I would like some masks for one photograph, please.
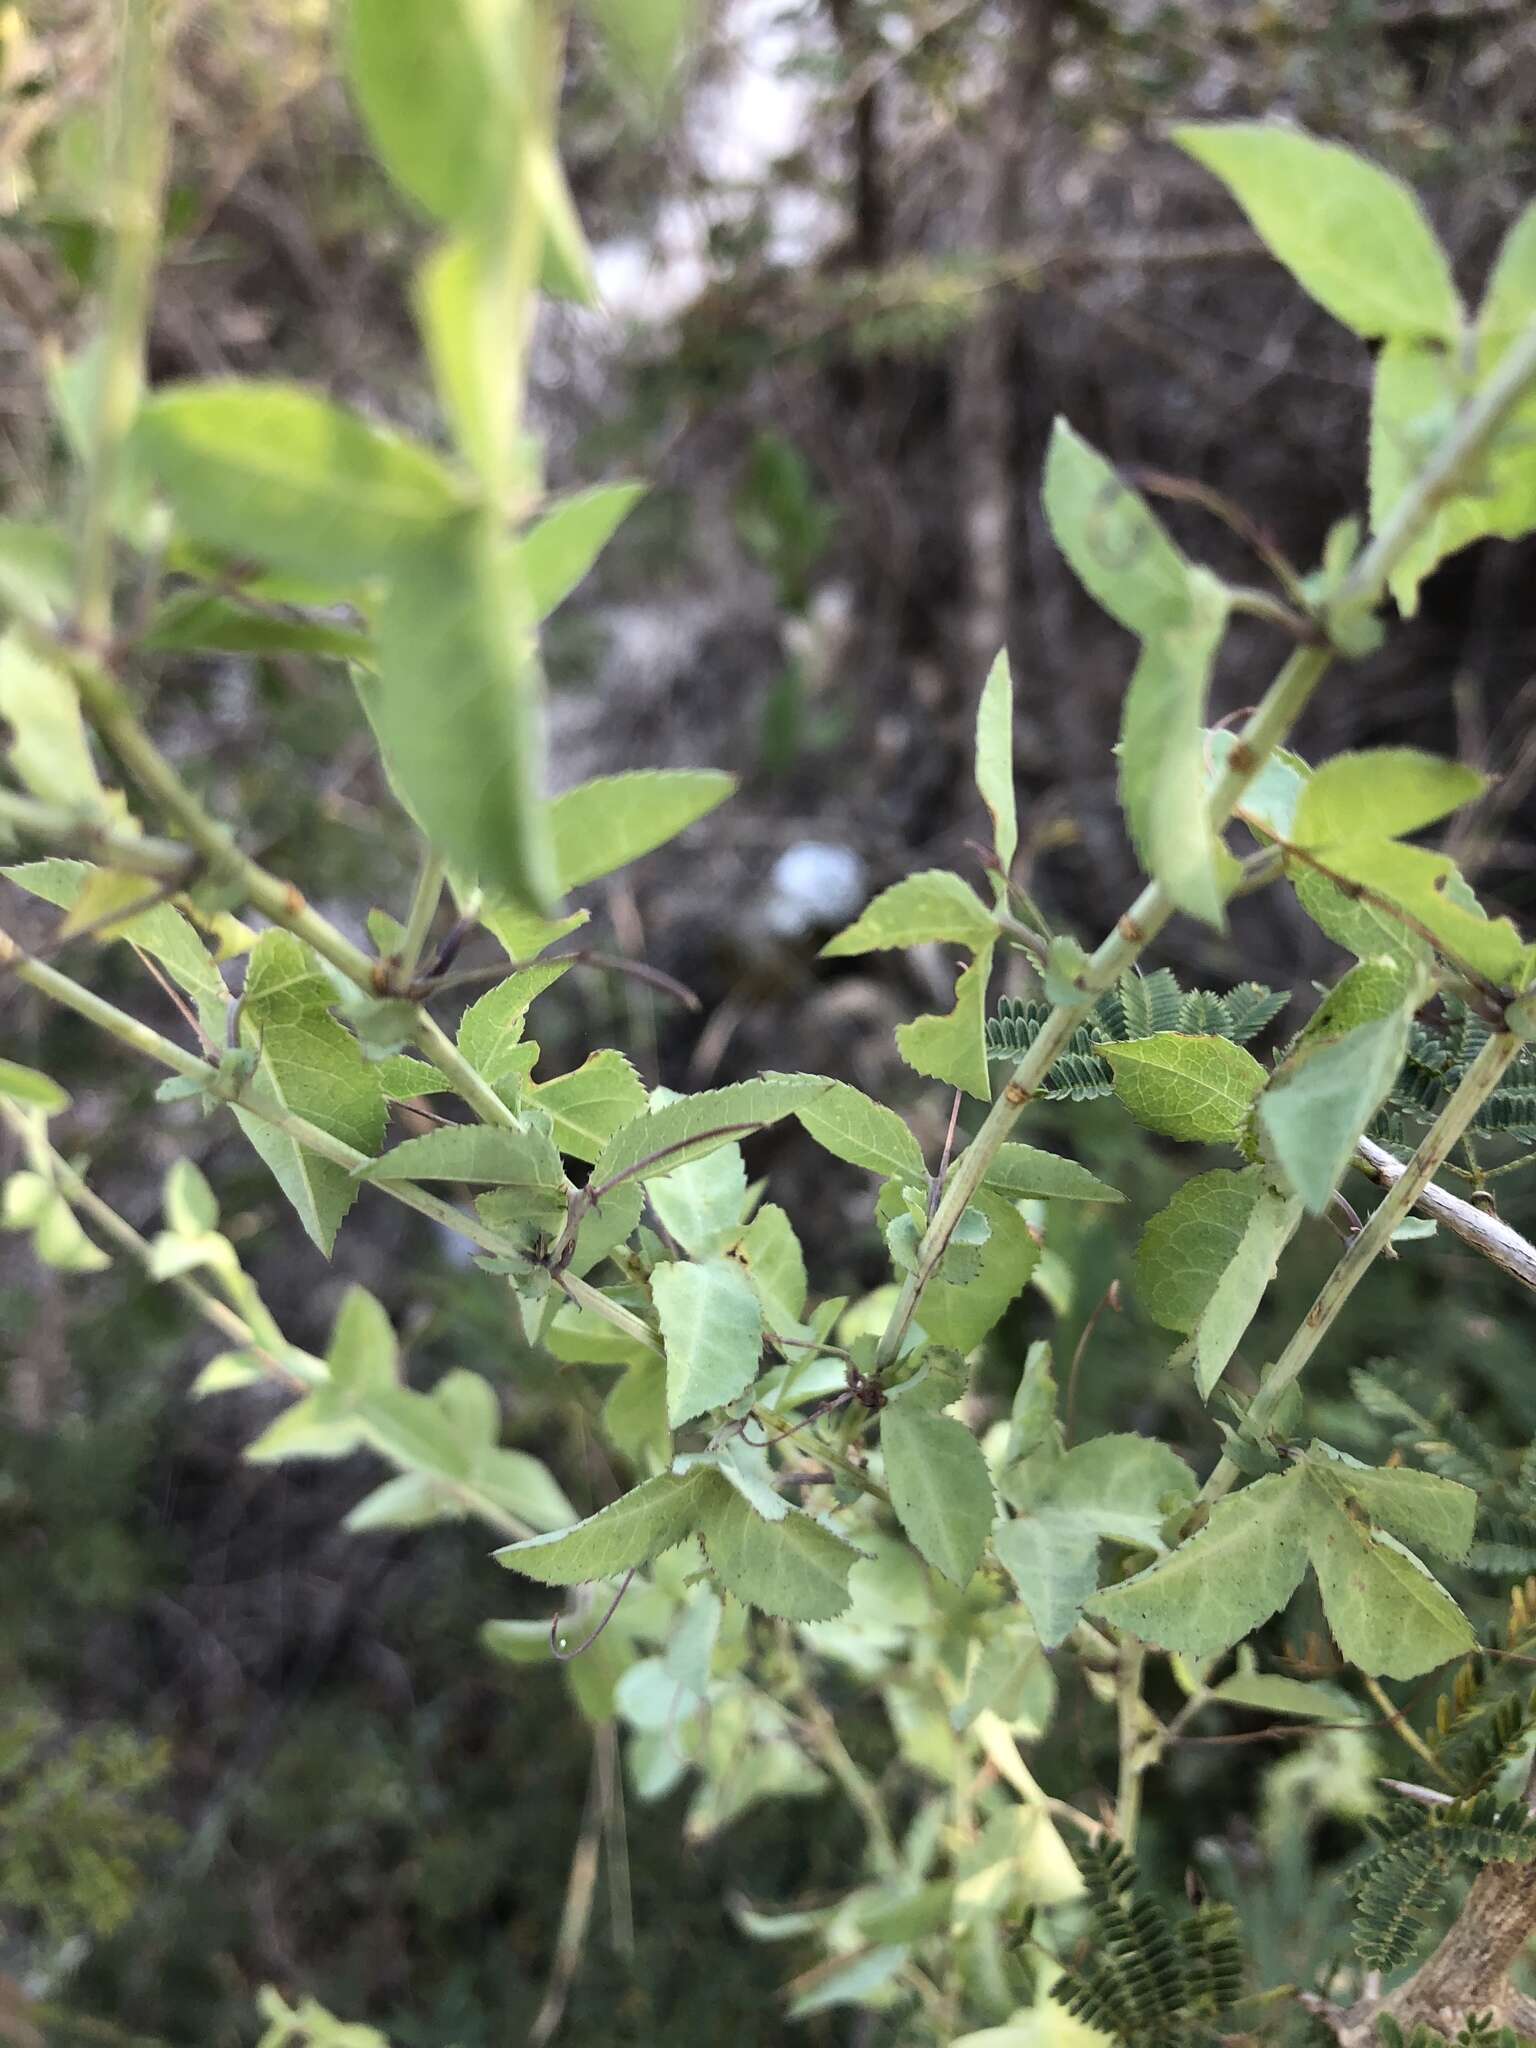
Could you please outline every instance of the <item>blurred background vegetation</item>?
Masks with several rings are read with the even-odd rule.
[[[676,975],[700,996],[697,1016],[628,978],[578,971],[542,1000],[536,1023],[549,1071],[614,1042],[654,1081],[697,1088],[777,1066],[832,1073],[900,1106],[934,1156],[950,1106],[896,1061],[891,1028],[948,988],[943,961],[918,954],[818,965],[817,945],[876,889],[918,865],[967,865],[983,824],[967,768],[977,689],[998,645],[1013,652],[1026,880],[1055,923],[1096,936],[1133,886],[1110,755],[1130,644],[1085,602],[1044,540],[1036,492],[1048,423],[1062,411],[1122,464],[1219,490],[1304,567],[1363,493],[1368,365],[1360,348],[1299,295],[1161,130],[1182,116],[1280,115],[1366,150],[1417,185],[1468,276],[1476,279],[1536,173],[1536,18],[1520,0],[697,0],[689,61],[663,116],[573,28],[564,142],[606,304],[599,314],[552,306],[539,333],[534,390],[556,487],[634,474],[654,488],[548,636],[559,782],[632,765],[724,765],[743,779],[733,804],[591,897],[601,945]],[[540,1612],[467,1531],[348,1537],[337,1523],[375,1480],[365,1460],[267,1471],[239,1460],[271,1397],[185,1398],[210,1345],[176,1301],[125,1268],[63,1276],[0,1237],[0,1505],[6,1593],[0,1612],[0,2041],[221,2047],[255,2039],[254,1988],[267,1981],[384,2028],[401,2048],[523,2040],[548,1986],[593,1763],[591,1735],[550,1670],[494,1665],[475,1640],[487,1616]],[[152,341],[153,376],[290,375],[430,432],[404,292],[421,236],[369,162],[328,59],[324,0],[181,0],[169,238]],[[361,1205],[328,1270],[229,1129],[149,1100],[154,1081],[13,986],[0,991],[5,1052],[56,1071],[77,1096],[67,1138],[130,1218],[153,1218],[165,1166],[190,1153],[219,1187],[231,1233],[294,1341],[321,1347],[345,1275],[372,1287],[401,1323],[419,1383],[468,1362],[502,1385],[510,1437],[549,1459],[582,1512],[607,1496],[589,1384],[508,1342],[497,1285],[405,1212]],[[579,1959],[561,2038],[572,2044],[778,2042],[785,1953],[742,1940],[723,1903],[837,1886],[857,1836],[833,1800],[771,1804],[684,1846],[685,1793],[625,1818],[610,1776],[602,1781],[616,1877]],[[165,665],[154,683],[156,730],[255,847],[349,929],[409,896],[412,853],[340,668],[286,656]],[[95,200],[109,10],[89,0],[0,8],[0,476],[12,514],[53,502],[62,468],[46,396],[50,362],[78,339],[100,251]],[[1500,771],[1451,848],[1495,905],[1530,920],[1536,863],[1536,546],[1472,548],[1431,580],[1419,617],[1309,714],[1303,749],[1411,740]],[[1252,1900],[1266,1973],[1305,1977],[1339,1938],[1329,1894],[1390,1745],[1349,1732],[1182,1746],[1149,1815],[1145,1861],[1174,1888],[1192,1859]],[[1380,1450],[1347,1374],[1391,1356],[1505,1446],[1536,1436],[1536,1388],[1510,1288],[1438,1239],[1371,1273],[1315,1377],[1320,1427],[1344,1448]],[[1189,1166],[1100,1106],[1048,1115],[1044,1133],[1129,1191],[1132,1221],[1093,1211],[1052,1241],[1051,1297],[1032,1290],[996,1338],[979,1395],[1004,1403],[1027,1341],[1051,1327],[1067,1360],[1149,1215]],[[1154,1427],[1206,1457],[1212,1435],[1129,1292],[1083,1352],[1079,1429]],[[856,1292],[886,1277],[866,1187],[774,1133],[748,1148],[814,1253],[822,1293]],[[1252,977],[1309,994],[1339,963],[1319,933],[1267,893],[1241,905],[1230,940],[1180,922],[1159,955],[1208,987]],[[1071,1700],[1032,1767],[1061,1796],[1081,1797],[1105,1762]],[[1198,504],[1170,502],[1169,523],[1219,567],[1253,581],[1243,542]],[[848,1678],[835,1702],[845,1739],[873,1771],[908,1769]],[[1295,1320],[1336,1246],[1309,1225],[1265,1314]],[[1272,651],[1256,625],[1233,634],[1217,710],[1253,699]],[[164,997],[113,952],[91,970],[128,1007],[176,1029]],[[796,2038],[878,2048],[880,2022],[830,2013]],[[1300,1669],[1327,1668],[1322,1617],[1288,1645]],[[1505,1182],[1509,1220],[1531,1231],[1536,1175]],[[22,937],[44,930],[38,906],[5,893]],[[1469,1612],[1492,1616],[1494,1583],[1467,1581]]]

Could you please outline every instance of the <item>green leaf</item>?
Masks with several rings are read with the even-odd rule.
[[[643,1192],[639,1181],[625,1181],[613,1188],[585,1213],[579,1225],[569,1269],[575,1277],[582,1277],[631,1237],[639,1224],[643,1205]]]
[[[200,1369],[189,1391],[193,1398],[202,1398],[218,1392],[241,1390],[266,1380],[269,1370],[258,1353],[248,1351],[219,1353]]]
[[[57,527],[13,520],[0,520],[0,606],[35,624],[49,627],[56,617],[67,616],[74,594],[74,550],[68,535]]]
[[[776,1123],[827,1091],[833,1084],[815,1076],[778,1076],[770,1079],[742,1082],[670,1102],[623,1126],[604,1147],[591,1172],[597,1184],[643,1165],[638,1177],[648,1181],[741,1136],[743,1127],[757,1129]]]
[[[1195,1177],[1178,1190],[1167,1207],[1147,1223],[1136,1252],[1137,1289],[1144,1306],[1164,1327],[1193,1334],[1192,1357],[1197,1388],[1207,1400],[1258,1308],[1299,1219],[1300,1203],[1274,1189],[1258,1167],[1239,1172],[1218,1170]]]
[[[6,1182],[0,1209],[0,1228],[31,1231],[35,1256],[43,1263],[58,1270],[83,1273],[102,1270],[110,1265],[110,1258],[88,1238],[67,1201],[44,1177],[24,1170],[11,1175]]]
[[[325,1359],[334,1384],[354,1400],[360,1401],[367,1395],[399,1385],[399,1355],[393,1326],[378,1299],[355,1283],[347,1288],[335,1320]]]
[[[970,1273],[954,1279],[945,1272],[953,1253],[947,1254],[936,1278],[926,1288],[919,1311],[920,1326],[931,1340],[965,1354],[979,1344],[1025,1287],[1040,1257],[1039,1248],[1028,1226],[1008,1198],[984,1187],[971,1205],[986,1225],[989,1234],[979,1250],[978,1261]],[[901,1192],[896,1183],[888,1183],[878,1199],[876,1215],[883,1230],[903,1209]]]
[[[786,2018],[795,2021],[844,2005],[865,2006],[909,1964],[909,1947],[903,1945],[867,1945],[847,1954],[833,1955],[816,1968],[812,1981],[799,1980],[803,1985],[786,2009]]]
[[[651,1275],[651,1288],[667,1356],[668,1419],[674,1428],[736,1398],[756,1377],[760,1361],[763,1331],[761,1307],[748,1279],[734,1263],[722,1258],[699,1263],[683,1262],[660,1265]]]
[[[903,1528],[926,1561],[963,1588],[979,1567],[996,1511],[990,1477],[979,1444],[962,1422],[900,1401],[888,1405],[881,1418],[881,1447],[892,1504]]]
[[[1070,1633],[1098,1585],[1098,1533],[1072,1518],[1044,1516],[1008,1521],[997,1528],[992,1542],[997,1555],[1014,1580],[1024,1607],[1047,1650],[1057,1648]]]
[[[1135,1256],[1136,1288],[1143,1307],[1162,1327],[1186,1334],[1195,1330],[1221,1278],[1237,1254],[1263,1188],[1263,1174],[1258,1168],[1241,1170],[1219,1169],[1195,1176],[1179,1187],[1166,1207],[1151,1218],[1142,1233]]]
[[[1372,393],[1370,460],[1370,495],[1373,527],[1380,531],[1432,451],[1444,437],[1467,390],[1460,353],[1406,341],[1390,341],[1378,355]],[[1486,535],[1517,539],[1536,526],[1536,480],[1528,454],[1532,430],[1536,427],[1536,402],[1529,396],[1516,408],[1459,495],[1444,501],[1396,563],[1390,582],[1391,591],[1405,617],[1417,611],[1419,585],[1444,558]],[[1499,326],[1496,322],[1479,333],[1477,382],[1486,382],[1519,330]]]
[[[1266,1183],[1261,1188],[1235,1252],[1217,1281],[1196,1325],[1193,1363],[1196,1386],[1202,1398],[1208,1400],[1258,1309],[1277,1269],[1279,1259],[1294,1233],[1301,1215],[1301,1203]]]
[[[244,653],[294,653],[349,661],[373,659],[372,643],[367,634],[354,628],[269,614],[214,593],[198,590],[178,592],[156,610],[138,646],[156,652],[199,650]]]
[[[1401,1073],[1412,1015],[1422,991],[1391,963],[1362,962],[1341,981],[1312,1019],[1296,1048],[1270,1079],[1258,1103],[1257,1120],[1267,1153],[1312,1214],[1324,1212],[1361,1136]]]
[[[480,921],[498,940],[514,964],[525,965],[560,939],[588,922],[591,914],[583,908],[561,918],[546,920],[534,914],[501,904],[494,904],[480,910]]]
[[[1455,1562],[1465,1562],[1472,1546],[1477,1512],[1477,1497],[1472,1488],[1434,1474],[1398,1467],[1370,1468],[1324,1454],[1317,1446],[1306,1461],[1309,1480],[1342,1507],[1353,1501],[1368,1514],[1372,1522],[1409,1546],[1429,1549]]]
[[[995,879],[1002,900],[1006,895],[1004,880],[1017,851],[1018,837],[1013,761],[1013,683],[1006,649],[998,654],[984,685],[978,713],[975,752],[976,785],[992,821],[994,848],[1003,875]]]
[[[1106,1539],[1143,1548],[1162,1549],[1161,1525],[1172,1508],[1193,1499],[1196,1484],[1187,1466],[1168,1446],[1134,1435],[1111,1434],[1061,1455],[1041,1457],[1009,1474],[1008,1492],[1021,1513],[994,1531],[994,1549],[1014,1578],[1042,1642],[1053,1649],[1069,1632],[1096,1585],[1099,1543]]]
[[[4,755],[17,780],[38,799],[92,812],[100,811],[106,798],[93,761],[75,686],[62,666],[35,653],[14,627],[0,636],[0,737],[10,728]]]
[[[457,1049],[493,1087],[521,1074],[517,1061],[509,1056],[520,1043],[530,1003],[569,969],[571,961],[556,961],[528,968],[515,973],[480,997],[467,1009],[458,1027]]]
[[[896,1040],[901,1057],[913,1070],[985,1101],[990,1100],[991,1086],[985,1039],[986,1000],[994,948],[990,942],[981,948],[956,981],[954,1006],[950,1013],[925,1015],[897,1027]]]
[[[404,1055],[394,1055],[374,1063],[374,1071],[384,1095],[392,1101],[410,1101],[419,1097],[449,1092],[450,1085],[437,1068],[429,1063]]]
[[[699,1473],[708,1483],[700,1519],[700,1536],[708,1563],[726,1589],[747,1605],[788,1621],[830,1620],[849,1605],[848,1573],[861,1553],[810,1516],[791,1506],[779,1520],[767,1521],[716,1470]]]
[[[1438,951],[1489,980],[1516,989],[1522,989],[1536,967],[1536,947],[1528,946],[1508,918],[1489,919],[1476,902],[1454,862],[1445,855],[1397,842],[1360,840],[1334,847],[1323,864],[1329,876],[1364,887],[1385,902],[1405,910],[1432,938]]]
[[[218,1202],[206,1178],[191,1160],[183,1157],[176,1160],[167,1174],[163,1202],[168,1227],[174,1232],[189,1238],[216,1231],[219,1223]]]
[[[514,177],[523,136],[524,108],[517,67],[520,50],[515,31],[516,9],[502,0],[346,0],[346,63],[349,82],[376,152],[394,182],[436,220],[471,224],[499,216],[513,203]]]
[[[1216,1503],[1206,1527],[1168,1556],[1132,1578],[1093,1597],[1087,1604],[1089,1612],[1162,1648],[1202,1661],[1222,1653],[1287,1604],[1302,1579],[1307,1561],[1302,1473],[1294,1471],[1265,1477]]]
[[[1065,419],[1058,417],[1053,426],[1044,477],[1043,506],[1055,543],[1091,596],[1115,619],[1145,640],[1190,625],[1190,585],[1191,567],[1144,501]]]
[[[494,1551],[498,1562],[542,1584],[567,1585],[616,1576],[643,1566],[693,1533],[711,1480],[723,1488],[719,1475],[699,1467],[681,1478],[668,1472],[644,1482],[616,1502],[569,1529],[539,1535]]]
[[[1504,237],[1480,307],[1478,319],[1479,339],[1485,355],[1506,347],[1536,318],[1536,201],[1530,201],[1511,224]]]
[[[1200,1660],[1219,1655],[1287,1603],[1309,1561],[1318,1574],[1325,1612],[1342,1654],[1364,1671],[1402,1678],[1413,1677],[1473,1647],[1472,1628],[1445,1592],[1393,1535],[1371,1525],[1363,1495],[1375,1488],[1373,1506],[1453,1547],[1469,1534],[1468,1502],[1418,1484],[1430,1475],[1375,1472],[1331,1460],[1318,1451],[1303,1465],[1265,1478],[1214,1505],[1209,1525],[1168,1557],[1089,1602],[1090,1612],[1161,1647]]]
[[[714,770],[642,770],[595,778],[557,797],[549,807],[560,893],[582,886],[623,866],[667,842],[721,804],[736,789],[736,778]]]
[[[778,1204],[763,1204],[733,1249],[732,1256],[744,1267],[761,1305],[768,1333],[783,1338],[799,1334],[807,1293],[807,1277],[803,1254],[787,1213]],[[806,1354],[797,1348],[790,1351],[791,1359],[802,1359]]]
[[[908,877],[878,895],[854,923],[821,948],[821,958],[835,958],[937,942],[955,942],[975,951],[989,950],[997,936],[997,926],[982,902],[962,879],[946,870],[927,870]]]
[[[583,580],[611,536],[645,492],[644,485],[630,482],[598,486],[572,494],[554,505],[524,535],[518,547],[534,619],[541,621],[558,608]],[[722,796],[731,794],[735,782],[728,778]]]
[[[1270,1716],[1278,1714],[1336,1722],[1364,1722],[1365,1716],[1343,1688],[1327,1683],[1302,1681],[1249,1669],[1240,1669],[1216,1685],[1212,1696],[1230,1704]]]
[[[1486,776],[1460,763],[1404,746],[1335,755],[1315,770],[1303,788],[1289,836],[1292,845],[1322,853],[1343,841],[1400,838],[1420,831],[1481,794],[1489,784]]]
[[[465,504],[457,483],[428,450],[292,384],[231,381],[165,387],[144,403],[134,433],[186,533],[205,545],[304,574],[322,566],[343,583],[369,576],[389,567],[401,552],[419,546]]]
[[[1203,568],[1188,569],[1186,616],[1146,641],[1126,696],[1120,743],[1120,797],[1141,861],[1180,909],[1220,929],[1225,923],[1222,848],[1207,809],[1204,729],[1209,678],[1226,629],[1230,598],[1218,580]]]
[[[1363,1671],[1400,1679],[1413,1678],[1473,1649],[1476,1641],[1472,1627],[1453,1600],[1418,1561],[1391,1537],[1381,1534],[1321,1494],[1315,1486],[1306,1519],[1309,1553],[1317,1575],[1327,1622],[1342,1655]]]
[[[1013,1200],[1038,1199],[1116,1203],[1124,1201],[1125,1196],[1074,1161],[1021,1143],[1005,1143],[1000,1147],[987,1171],[985,1185]]]
[[[359,687],[395,786],[433,845],[455,864],[520,908],[545,916],[561,889],[550,808],[544,803],[544,690],[528,607],[512,550],[489,518],[475,515],[448,522],[400,552],[377,622],[379,675]]]
[[[559,1155],[551,1138],[534,1124],[520,1131],[482,1125],[454,1125],[400,1143],[358,1171],[358,1178],[383,1182],[408,1179],[445,1180],[514,1190],[529,1221],[553,1222],[565,1211],[566,1191]]]
[[[794,1113],[810,1137],[833,1156],[878,1174],[917,1184],[926,1182],[926,1164],[919,1143],[899,1114],[846,1083],[829,1080],[821,1093]],[[769,1074],[768,1080],[788,1078]]]
[[[192,925],[171,905],[163,904],[125,919],[113,927],[112,937],[130,942],[159,961],[175,981],[197,1002],[202,1022],[211,1035],[223,1036],[229,995],[217,967]],[[19,887],[59,907],[73,909],[94,877],[104,872],[83,861],[54,858],[4,868],[1,872]]]
[[[1360,959],[1389,959],[1403,971],[1412,971],[1428,963],[1431,949],[1390,910],[1348,893],[1315,870],[1301,863],[1288,863],[1286,872],[1300,907],[1328,937]]]
[[[1248,1051],[1218,1036],[1192,1036],[1167,1032],[1125,1044],[1101,1043],[1095,1048],[1113,1067],[1115,1093],[1129,1113],[1149,1129],[1186,1142],[1234,1141],[1267,1077],[1265,1069]]]
[[[1350,150],[1268,122],[1183,125],[1173,138],[1226,185],[1272,252],[1316,301],[1361,337],[1434,337],[1451,344],[1461,332],[1462,308],[1446,257],[1417,199],[1407,186]]]
[[[738,1145],[730,1144],[648,1181],[647,1194],[663,1226],[690,1257],[705,1258],[717,1252],[738,1232],[746,1203],[747,1187],[745,1165]]]
[[[49,1076],[31,1068],[0,1057],[0,1095],[41,1109],[49,1116],[61,1113],[69,1108],[73,1098]]]
[[[373,1152],[382,1140],[386,1118],[383,1093],[356,1040],[328,1014],[336,993],[318,961],[294,935],[276,929],[262,934],[250,956],[240,1017],[241,1044],[257,1054],[256,1071],[247,1085],[249,1099],[259,1102],[264,1095],[360,1151]],[[316,1245],[329,1257],[338,1226],[356,1197],[357,1183],[345,1169],[316,1156],[245,1108],[235,1110],[245,1135],[273,1173]]]
[[[526,1099],[551,1117],[556,1144],[563,1154],[588,1162],[595,1161],[616,1133],[647,1110],[647,1096],[643,1082],[627,1058],[621,1052],[605,1049],[593,1053],[573,1072],[529,1085]]]
[[[494,218],[461,234],[445,236],[429,249],[415,273],[413,307],[439,400],[458,446],[492,502],[503,502],[518,475],[518,422],[514,416],[514,379],[508,375],[509,338],[525,330],[532,292],[524,264],[513,258]]]
[[[635,85],[652,98],[659,97],[668,85],[697,14],[697,0],[646,0],[644,5],[634,5],[631,0],[590,0],[590,10],[602,28],[615,74],[622,85]]]

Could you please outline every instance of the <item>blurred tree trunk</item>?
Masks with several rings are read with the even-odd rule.
[[[1014,285],[993,284],[960,350],[954,424],[958,485],[966,539],[967,571],[966,614],[960,639],[964,671],[960,691],[968,705],[994,656],[1009,640],[1010,600],[1015,584],[1016,489],[1021,401],[1018,371],[1022,322],[1020,296]],[[1028,226],[1031,161],[1036,160],[1050,76],[1052,0],[1010,0],[1010,29],[990,107],[973,160],[967,238],[978,262],[997,272],[1023,247]]]

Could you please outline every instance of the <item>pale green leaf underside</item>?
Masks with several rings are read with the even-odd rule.
[[[894,1402],[883,1412],[881,1442],[887,1481],[896,1513],[908,1536],[926,1560],[956,1584],[964,1587],[980,1564],[996,1509],[991,1482],[979,1445],[964,1424],[946,1416],[932,1414],[910,1403]]]
[[[757,1375],[763,1336],[761,1307],[748,1279],[737,1264],[721,1257],[703,1262],[682,1262],[660,1265],[652,1275],[651,1288],[667,1356],[668,1419],[674,1428],[737,1397]]]
[[[948,871],[935,869],[918,872],[891,886],[874,899],[856,921],[821,948],[823,958],[848,957],[872,951],[902,948],[930,943],[953,942],[974,950],[989,946],[997,936],[997,926],[984,904],[960,877]]]
[[[735,777],[714,770],[640,770],[595,778],[555,798],[549,807],[560,893],[598,879],[666,843],[714,809],[735,791]]]
[[[975,772],[978,791],[993,823],[994,851],[1005,876],[1017,852],[1018,838],[1013,760],[1013,681],[1006,649],[997,655],[983,688],[978,711],[975,754]]]

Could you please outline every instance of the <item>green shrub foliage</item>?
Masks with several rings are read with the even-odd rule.
[[[112,171],[119,221],[94,338],[64,372],[80,474],[75,521],[0,526],[1,825],[17,842],[10,880],[58,913],[57,935],[130,955],[176,989],[185,1029],[169,1036],[97,991],[84,943],[61,965],[2,942],[13,974],[169,1075],[160,1096],[234,1118],[315,1246],[344,1263],[353,1204],[395,1200],[466,1238],[502,1290],[506,1326],[598,1394],[613,1498],[582,1519],[545,1463],[505,1443],[494,1378],[462,1363],[421,1391],[379,1302],[351,1286],[323,1352],[291,1342],[260,1297],[210,1185],[188,1161],[168,1174],[160,1229],[143,1237],[94,1192],[63,1088],[28,1065],[0,1063],[0,1110],[26,1157],[4,1190],[4,1224],[66,1272],[137,1260],[218,1332],[197,1396],[270,1382],[291,1398],[247,1450],[260,1463],[372,1454],[385,1474],[348,1520],[357,1533],[476,1518],[511,1574],[555,1593],[537,1620],[486,1619],[492,1657],[560,1664],[576,1711],[622,1736],[629,1783],[642,1801],[688,1785],[685,1833],[703,1838],[762,1802],[840,1793],[866,1834],[842,1895],[784,1909],[738,1902],[747,1932],[821,1944],[789,1993],[792,2018],[846,2005],[891,2013],[904,2041],[1180,2044],[1263,2023],[1232,1906],[1205,1902],[1177,1922],[1136,1880],[1133,1846],[1190,1719],[1226,1710],[1358,1722],[1357,1691],[1459,1665],[1429,1744],[1449,1797],[1387,1807],[1354,1877],[1354,1946],[1372,1969],[1409,1961],[1471,1870],[1530,1858],[1536,1830],[1502,1776],[1531,1733],[1530,1699],[1500,1684],[1463,1608],[1468,1580],[1536,1557],[1530,1485],[1379,1366],[1360,1398],[1379,1425],[1378,1463],[1324,1441],[1300,1380],[1361,1274],[1389,1246],[1413,1260],[1413,1207],[1435,1173],[1459,1174],[1481,1200],[1536,1138],[1536,947],[1419,838],[1484,791],[1475,769],[1399,746],[1306,763],[1287,743],[1323,676],[1363,658],[1440,559],[1473,540],[1536,528],[1536,279],[1527,214],[1472,308],[1411,192],[1361,156],[1285,128],[1240,122],[1179,130],[1303,291],[1374,349],[1369,531],[1341,525],[1316,568],[1255,594],[1186,555],[1111,458],[1058,421],[1041,480],[1046,523],[1085,591],[1137,641],[1117,756],[1121,804],[1147,883],[1095,950],[1045,923],[1018,882],[1011,673],[1001,655],[980,696],[975,780],[993,826],[988,885],[930,868],[877,894],[826,955],[937,946],[955,970],[953,998],[896,1033],[913,1075],[976,1115],[936,1159],[892,1106],[818,1074],[770,1073],[687,1096],[647,1088],[619,1049],[551,1074],[528,1030],[589,912],[571,896],[684,831],[730,795],[727,776],[644,766],[550,797],[539,628],[634,504],[633,484],[551,496],[522,413],[528,341],[540,289],[589,302],[593,273],[555,144],[562,34],[553,0],[349,0],[338,56],[380,165],[430,227],[413,303],[445,438],[430,446],[296,385],[233,379],[142,388],[162,165],[165,10],[127,7]],[[247,820],[215,814],[161,748],[139,683],[159,662],[258,632],[348,690],[422,852],[414,899],[376,908],[362,946],[251,853]],[[1134,1290],[1150,1319],[1181,1338],[1170,1371],[1211,1413],[1204,1469],[1135,1429],[1079,1439],[1046,1342],[1021,1355],[1019,1303],[1060,1304],[1056,1243],[1085,1204],[1113,1220],[1119,1189],[1016,1133],[1032,1104],[1099,1098],[1166,1142],[1217,1151],[1140,1232]],[[75,1746],[13,1788],[3,1882],[23,1905],[101,1928],[123,1912],[143,1760]],[[1273,1033],[1292,996],[1255,983],[1188,991],[1141,959],[1176,912],[1221,932],[1237,893],[1283,888],[1354,960],[1286,1043]],[[860,1301],[820,1300],[790,1217],[749,1174],[743,1147],[772,1126],[822,1150],[871,1199],[890,1279]],[[1305,1322],[1273,1352],[1252,1335],[1279,1262],[1330,1213],[1367,1137],[1413,1128],[1417,1155],[1348,1239]],[[763,443],[739,515],[797,606],[825,528],[796,465]],[[1207,688],[1232,619],[1252,612],[1278,637],[1275,681],[1238,729],[1211,723]],[[1104,1786],[1038,1784],[1028,1760],[1067,1685],[1113,1759]],[[664,79],[681,8],[590,9],[652,83]],[[1274,1622],[1302,1598],[1333,1637],[1340,1683],[1277,1670]],[[880,1699],[900,1771],[855,1757],[823,1695],[851,1683]],[[508,963],[449,1032],[438,1012],[458,948],[482,930]],[[373,2042],[377,2035],[267,1994],[267,2043]],[[69,1807],[74,1876],[40,1878],[31,1808],[54,1791]],[[435,1121],[402,1136],[398,1105],[428,1098]]]

